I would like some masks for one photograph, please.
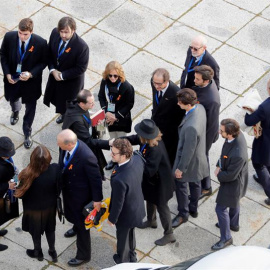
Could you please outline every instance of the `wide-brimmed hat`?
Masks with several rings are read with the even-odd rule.
[[[14,155],[15,153],[15,148],[13,143],[10,138],[3,136],[4,137],[0,137],[0,157],[10,157]]]
[[[143,138],[148,139],[153,139],[157,137],[159,133],[159,130],[154,121],[150,119],[145,119],[143,120],[134,127],[136,133]]]

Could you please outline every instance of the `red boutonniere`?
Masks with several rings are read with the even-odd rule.
[[[33,52],[34,48],[34,46],[31,46],[31,49],[30,47],[29,52]]]
[[[70,47],[64,51],[67,53],[69,53],[71,49]]]
[[[229,157],[225,155],[224,154],[223,158],[226,159]]]
[[[116,172],[116,170],[114,170],[113,169],[112,174],[115,174]]]
[[[145,155],[146,151],[146,149],[144,149],[142,154]]]
[[[117,98],[117,101],[119,101],[121,97],[121,96],[120,94]]]
[[[200,104],[199,100],[198,102],[197,100],[197,104]]]
[[[71,164],[68,169],[71,170],[72,170],[73,166],[73,164]]]

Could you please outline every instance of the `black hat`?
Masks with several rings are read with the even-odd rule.
[[[10,138],[3,136],[4,137],[0,137],[0,157],[10,157],[14,155],[15,153],[15,148],[13,143]]]
[[[149,119],[145,119],[143,120],[134,127],[136,128],[134,128],[137,134],[143,138],[148,139],[153,139],[157,137],[159,133],[159,130],[154,121]]]

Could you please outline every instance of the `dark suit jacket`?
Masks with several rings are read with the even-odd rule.
[[[208,86],[202,88],[200,87],[194,86],[193,89],[197,94],[198,103],[202,104],[204,106],[206,113],[207,120],[206,133],[206,153],[208,153],[211,147],[211,145],[217,141],[219,134],[219,119],[220,99],[220,95],[214,80],[212,80]]]
[[[191,88],[195,85],[194,80],[194,71],[188,72],[188,67],[192,58],[193,58],[191,52],[190,47],[187,52],[187,55],[185,63],[185,68],[182,73],[180,81],[180,88]],[[211,67],[214,71],[214,78],[213,78],[216,84],[218,89],[220,88],[219,73],[220,68],[216,61],[207,50],[206,50],[200,65],[207,65]]]
[[[169,86],[161,100],[159,106],[156,101],[156,96],[157,92],[154,86],[151,81],[153,100],[152,118],[164,136],[162,138],[169,156],[170,161],[171,165],[173,165],[175,157],[178,141],[178,127],[182,120],[184,115],[185,115],[185,111],[180,108],[177,104],[178,100],[176,96],[177,93],[180,89],[174,83],[170,81]]]
[[[123,131],[127,133],[131,132],[132,121],[131,116],[131,109],[133,108],[134,102],[134,98],[135,94],[133,86],[127,81],[126,81],[120,85],[119,89],[118,94],[114,95],[113,102],[115,105],[115,114],[116,118],[120,121],[114,123],[113,125],[108,127],[109,131],[113,132],[114,131]],[[108,103],[106,97],[105,90],[105,86],[108,82],[110,80],[102,80],[101,83],[99,92],[98,96],[101,108],[105,110],[106,113],[107,111]]]
[[[261,164],[263,165],[270,166],[270,111],[270,97],[268,97],[259,107],[256,111],[251,114],[246,114],[245,117],[245,124],[249,126],[252,126],[256,124],[261,120],[262,134],[258,139],[254,138],[252,150],[252,159],[253,163]]]
[[[87,68],[88,63],[89,59],[89,50],[88,46],[82,38],[80,38],[75,32],[66,47],[64,53],[60,56],[59,61],[59,65],[57,65],[57,59],[59,46],[61,39],[59,34],[56,28],[52,31],[50,38],[49,45],[49,64],[48,66],[49,70],[56,69],[62,72],[63,81],[56,81],[51,73],[50,73],[45,92],[44,101],[44,105],[50,106],[50,102],[51,103],[56,106],[56,112],[63,113],[66,111],[66,100],[75,100],[79,91],[83,89],[84,85],[84,74]]]
[[[97,202],[103,200],[102,189],[102,182],[98,164],[95,156],[89,147],[85,143],[78,139],[78,147],[73,157],[66,168],[62,174],[62,179],[63,187],[62,185],[64,208],[65,216],[68,221],[74,224],[78,224],[80,226],[84,221],[84,217],[82,213],[84,206],[93,200],[93,201]],[[64,167],[63,160],[65,155],[65,151],[60,150],[59,160],[59,164],[62,169]]]
[[[174,178],[172,172],[171,167],[166,149],[163,141],[159,141],[157,146],[151,147],[147,144],[146,145],[142,153],[142,154],[146,161],[144,169],[142,187],[144,199],[156,205],[164,205],[172,198],[174,189]],[[143,146],[140,140],[138,135],[131,135],[131,136],[124,137],[129,140],[132,145],[140,145],[140,149]]]
[[[112,189],[111,198],[110,209],[110,213],[108,218],[111,223],[116,224],[123,227],[132,228],[141,225],[142,221],[145,216],[144,200],[141,186],[143,174],[144,166],[143,162],[140,156],[136,155],[131,158],[129,162],[119,167],[117,166],[113,171],[111,177],[111,185]]]
[[[14,168],[11,164],[7,162],[3,159],[0,156],[0,198],[3,198],[4,195],[7,191],[9,187],[9,186],[8,182],[13,178],[14,174]]]
[[[221,165],[221,170],[217,176],[220,186],[216,201],[217,204],[228,207],[234,208],[239,206],[239,202],[241,198],[245,195],[247,187],[248,181],[248,160],[247,147],[246,140],[241,132],[236,139],[230,143],[226,141],[223,146],[220,158],[220,162],[217,163],[217,166]]]
[[[37,100],[41,95],[42,73],[47,64],[48,54],[48,49],[46,40],[35,34],[32,34],[31,38],[28,45],[24,58],[22,62],[22,72],[25,71],[31,72],[34,78],[31,78],[26,81],[19,81],[14,84],[10,84],[5,76],[8,74],[15,75],[17,66],[20,60],[19,49],[19,40],[17,31],[13,31],[5,34],[2,44],[1,49],[1,63],[4,74],[4,83],[5,97],[7,101],[14,101],[21,97],[23,103],[28,103]]]

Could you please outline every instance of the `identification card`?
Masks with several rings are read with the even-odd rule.
[[[22,65],[21,64],[17,64],[16,73],[21,73],[22,71],[21,72],[22,68]]]
[[[114,113],[115,111],[115,104],[113,103],[108,103],[108,106],[107,111],[112,112]]]

